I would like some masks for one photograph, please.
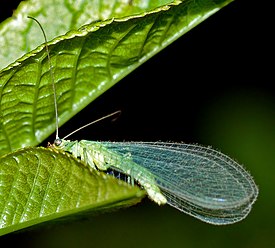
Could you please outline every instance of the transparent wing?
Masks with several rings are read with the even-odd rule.
[[[196,145],[190,145],[177,143],[147,142],[103,142],[102,144],[109,149],[122,155],[126,154],[130,154],[134,162],[150,171],[155,177],[156,182],[162,192],[166,197],[169,204],[178,209],[202,220],[209,223],[216,224],[227,224],[236,222],[246,217],[250,210],[258,194],[258,190],[252,178],[244,168],[227,156],[221,153],[209,148]]]

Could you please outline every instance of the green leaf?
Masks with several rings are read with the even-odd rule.
[[[169,3],[172,1],[170,0],[136,0],[132,1],[100,0],[85,0],[80,2],[63,0],[30,0],[28,1],[23,1],[14,13],[13,18],[8,19],[0,25],[0,68],[3,68],[14,61],[21,56],[35,48],[42,43],[44,43],[44,40],[39,29],[28,20],[26,19],[27,15],[36,17],[44,28],[49,40],[64,34],[70,30],[76,30],[83,25],[96,21],[123,17],[143,13]]]
[[[114,18],[86,25],[78,30],[70,31],[66,35],[60,36],[49,42],[49,46],[57,92],[59,119],[61,125],[86,106],[92,101],[120,80],[155,54],[186,32],[231,1],[232,0],[203,0],[197,1],[186,0],[181,3],[177,1],[140,14],[121,18]],[[0,93],[1,97],[0,110],[1,119],[0,128],[0,155],[21,147],[34,146],[40,143],[55,130],[55,124],[52,83],[49,71],[48,60],[44,44],[5,68],[0,74]],[[32,33],[34,29],[39,33],[33,37],[43,37],[36,23],[26,17],[30,13],[21,7],[21,23],[23,18],[27,31]],[[10,40],[9,35],[5,40]],[[50,26],[45,23],[45,27]]]
[[[98,172],[90,172],[83,164],[66,154],[59,154],[47,148],[27,148],[15,151],[20,148],[37,145],[55,131],[55,118],[52,83],[45,45],[37,46],[43,42],[42,32],[34,21],[27,19],[28,14],[40,21],[46,32],[57,93],[59,124],[64,123],[117,82],[171,43],[233,0],[206,0],[164,1],[158,0],[122,1],[82,1],[82,4],[74,4],[74,1],[32,0],[22,3],[16,11],[13,18],[7,20],[0,25],[0,59],[1,67],[7,66],[0,73],[0,153],[1,157],[0,166],[0,235],[39,223],[87,211],[94,211],[132,204],[140,200],[144,192]]]
[[[71,215],[86,212],[108,210],[124,206],[128,206],[139,202],[144,195],[144,192],[136,186],[131,186],[123,182],[105,174],[94,170],[91,171],[76,159],[65,153],[59,153],[46,148],[25,148],[9,154],[0,159],[0,235],[36,224]]]

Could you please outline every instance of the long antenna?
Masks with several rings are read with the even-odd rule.
[[[117,114],[119,114],[122,112],[119,110],[117,111],[116,111],[100,118],[85,125],[75,130],[67,135],[63,138],[64,140],[73,134],[89,126],[105,119],[113,116]]]
[[[29,18],[35,21],[39,26],[43,34],[45,41],[45,45],[48,59],[49,65],[49,70],[51,75],[52,85],[54,97],[55,112],[56,126],[56,139],[59,139],[58,128],[59,128],[58,119],[58,114],[57,101],[56,94],[55,81],[53,72],[52,67],[52,65],[49,53],[48,43],[47,39],[46,34],[42,26],[38,20],[33,17],[29,16],[26,16]]]
[[[39,26],[43,34],[45,41],[45,46],[47,54],[49,65],[49,70],[51,75],[52,85],[54,97],[55,112],[56,126],[56,140],[60,140],[58,131],[59,127],[58,118],[58,111],[56,93],[55,80],[52,68],[52,65],[49,53],[48,43],[47,39],[46,34],[42,26],[38,20],[33,17],[29,16],[26,16],[29,18],[35,21]],[[91,125],[110,117],[121,113],[121,111],[119,110],[107,115],[102,117],[83,126],[75,130],[64,137],[63,139],[65,139],[75,133]]]

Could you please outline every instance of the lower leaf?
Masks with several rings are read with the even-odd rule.
[[[112,210],[118,207],[132,205],[138,202],[145,196],[145,192],[135,186],[131,186],[124,182],[116,179],[102,172],[91,170],[79,161],[68,154],[54,151],[48,148],[43,148],[29,148],[21,149],[0,158],[0,235],[4,234],[30,226],[47,221],[54,220],[58,218],[80,214],[87,211],[91,212],[95,212],[103,210]]]

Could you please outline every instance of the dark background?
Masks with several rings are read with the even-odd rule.
[[[274,43],[272,39],[274,27],[272,20],[271,6],[261,6],[262,2],[254,0],[250,1],[236,0],[182,37],[132,73],[86,108],[78,115],[60,129],[60,137],[90,121],[116,110],[122,110],[121,116],[114,122],[104,121],[76,134],[72,139],[106,140],[181,141],[212,146],[236,159],[250,171],[260,189],[260,196],[247,219],[237,224],[219,227],[205,224],[168,206],[160,207],[146,199],[139,205],[112,213],[104,214],[76,222],[69,222],[52,226],[46,226],[0,237],[1,244],[18,244],[22,247],[231,247],[274,247],[275,220],[274,197],[275,175],[275,94],[273,88]],[[0,17],[2,21],[10,15],[19,1],[1,1]]]

